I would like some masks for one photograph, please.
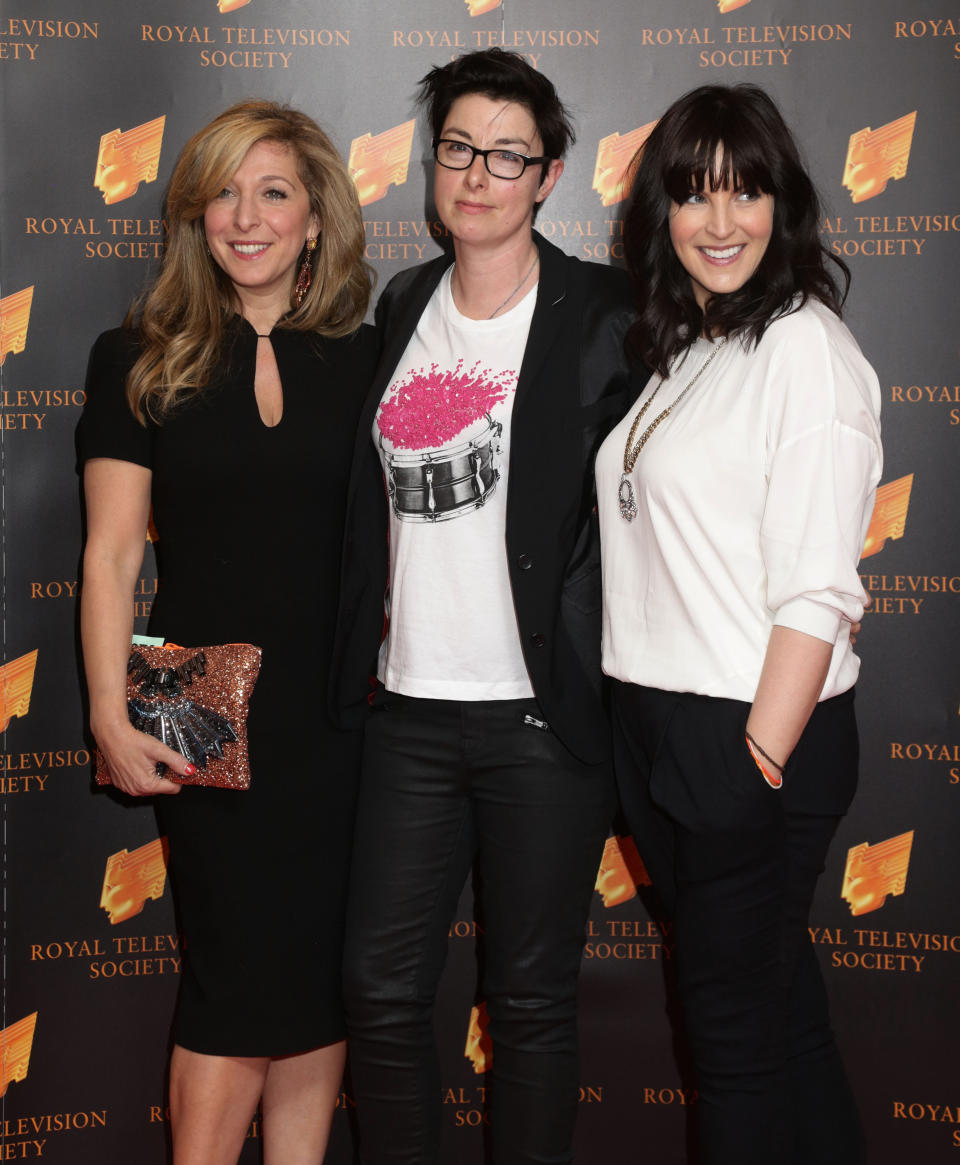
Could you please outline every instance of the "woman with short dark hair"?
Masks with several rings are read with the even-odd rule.
[[[708,86],[681,97],[661,118],[642,151],[623,234],[639,314],[630,340],[656,373],[638,403],[601,446],[596,473],[603,551],[603,668],[613,679],[615,763],[623,808],[656,888],[675,923],[677,980],[697,1076],[697,1125],[703,1165],[824,1165],[863,1161],[863,1134],[830,1027],[825,990],[806,927],[810,904],[831,838],[854,793],[858,773],[853,687],[860,666],[849,639],[866,598],[856,573],[882,463],[878,380],[838,315],[848,272],[819,243],[819,202],[775,103],[759,88]]]
[[[432,1026],[434,1000],[457,900],[473,868],[483,942],[480,993],[487,1006],[493,1052],[489,1083],[492,1152],[495,1163],[569,1162],[578,1096],[576,996],[585,925],[614,800],[599,662],[599,556],[591,466],[598,443],[625,406],[629,385],[623,340],[632,315],[625,274],[566,256],[532,231],[533,216],[559,179],[573,130],[552,84],[517,55],[496,49],[467,54],[429,73],[421,85],[434,140],[436,209],[453,242],[453,252],[392,279],[377,307],[384,352],[360,425],[350,500],[339,669],[346,703],[362,706],[371,670],[381,679],[367,726],[345,959],[345,989],[363,1162],[435,1164],[440,1150],[441,1089]],[[384,587],[388,587],[388,630],[376,660],[384,623]]]

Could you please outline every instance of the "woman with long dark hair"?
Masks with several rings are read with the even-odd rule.
[[[612,677],[616,766],[623,807],[653,881],[675,923],[677,979],[697,1075],[700,1160],[708,1165],[853,1163],[863,1161],[862,1133],[830,1026],[824,986],[806,928],[811,899],[831,838],[855,791],[858,763],[852,690],[860,667],[849,641],[866,599],[856,570],[881,470],[878,381],[839,316],[849,274],[819,243],[819,201],[775,103],[759,88],[709,86],[683,96],[663,115],[643,149],[625,222],[625,251],[638,306],[632,346],[656,372],[642,397],[600,448],[596,473],[603,548],[604,670]]]

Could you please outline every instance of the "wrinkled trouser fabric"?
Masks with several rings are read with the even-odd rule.
[[[738,701],[668,692],[616,682],[613,695],[615,765],[622,804],[641,855],[674,926],[677,984],[697,1077],[696,1123],[700,1165],[857,1165],[866,1159],[860,1121],[831,1029],[825,987],[808,930],[809,910],[830,842],[856,784],[857,742],[851,692],[817,707],[786,771],[782,791],[768,787],[745,747],[744,732],[749,705]],[[811,812],[822,805],[833,812]]]
[[[368,722],[348,918],[344,984],[352,1081],[358,1108],[362,1160],[368,1165],[434,1165],[440,1158],[441,1084],[432,1026],[433,1004],[445,958],[449,928],[467,876],[474,868],[479,922],[483,928],[479,995],[487,1004],[494,1059],[487,1080],[494,1165],[561,1165],[572,1160],[571,1144],[578,1099],[576,988],[589,906],[615,799],[610,765],[585,765],[573,758],[551,731],[524,722],[524,716],[543,719],[535,700],[452,702],[379,694]]]

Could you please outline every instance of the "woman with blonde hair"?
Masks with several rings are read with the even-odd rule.
[[[340,988],[342,910],[357,773],[357,739],[328,725],[322,713],[337,594],[349,452],[374,355],[373,330],[361,326],[370,290],[359,204],[346,168],[325,134],[305,115],[271,103],[249,101],[228,109],[190,139],[176,164],[167,194],[168,245],[159,278],[123,326],[98,338],[89,363],[86,406],[77,434],[87,513],[81,617],[92,730],[116,787],[133,796],[155,795],[162,830],[170,842],[170,870],[186,945],[170,1072],[170,1105],[175,1165],[229,1165],[237,1160],[259,1102],[266,1165],[317,1165],[323,1158],[345,1057]],[[158,533],[158,588],[149,633],[188,646],[249,642],[262,648],[262,664],[248,719],[251,786],[246,792],[181,784],[193,766],[128,721],[125,677],[133,620],[133,598],[151,505]]]

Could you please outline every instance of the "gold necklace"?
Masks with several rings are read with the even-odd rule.
[[[621,517],[630,523],[636,516],[638,511],[632,483],[629,478],[640,452],[653,432],[658,426],[685,397],[730,337],[725,336],[715,348],[670,406],[660,412],[647,427],[635,444],[633,442],[638,428],[664,381],[662,377],[639,411],[629,431],[625,445],[623,459],[623,468],[618,487],[618,501]]]

